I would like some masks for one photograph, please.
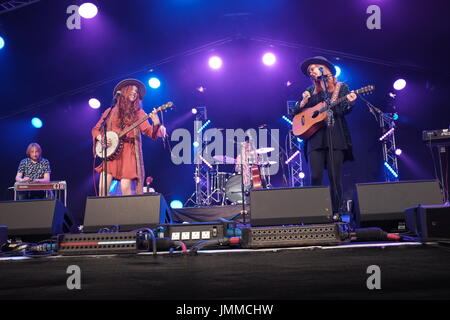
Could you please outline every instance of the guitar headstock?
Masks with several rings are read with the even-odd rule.
[[[163,111],[165,110],[173,107],[173,102],[170,101],[165,104],[164,104],[153,110],[154,112]]]
[[[363,87],[355,91],[358,94],[364,94],[371,93],[375,90],[375,86],[371,85],[369,85],[364,87]]]

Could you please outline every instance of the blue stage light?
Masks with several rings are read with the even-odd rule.
[[[39,118],[35,117],[31,120],[32,125],[36,128],[41,128],[43,124],[41,120]]]
[[[398,178],[399,175],[398,174],[387,162],[384,162],[384,166],[388,169],[395,178]]]
[[[0,50],[4,47],[5,43],[4,39],[0,36]]]
[[[202,132],[204,128],[210,124],[211,120],[207,120],[202,126],[201,128],[200,126],[200,130],[199,128],[197,132],[198,133]]]
[[[336,72],[335,77],[339,77],[339,76],[341,73],[341,68],[339,66],[335,65],[334,68],[335,66],[335,70]]]
[[[291,120],[286,116],[283,115],[282,118],[284,120],[289,124],[292,125],[293,124],[292,120]]]
[[[179,200],[173,200],[172,202],[171,200],[170,206],[171,208],[176,209],[183,208],[183,203]]]
[[[155,77],[151,77],[153,78],[150,78],[148,82],[150,87],[154,89],[156,89],[160,87],[161,83],[159,79]]]
[[[393,120],[398,120],[399,119],[399,115],[396,113],[394,113],[393,116]]]

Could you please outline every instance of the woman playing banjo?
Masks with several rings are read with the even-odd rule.
[[[151,125],[147,119],[138,126],[120,138],[120,150],[116,153],[114,157],[109,157],[107,163],[107,192],[104,191],[104,182],[103,163],[94,169],[100,174],[99,187],[99,196],[108,195],[110,185],[113,179],[119,180],[122,195],[139,194],[143,194],[143,186],[145,175],[143,159],[141,133],[155,140],[165,135],[165,128],[161,126],[158,114],[154,111],[147,116],[153,121]],[[117,101],[113,108],[109,108],[103,113],[101,118],[92,130],[92,135],[95,140],[94,142],[103,141],[102,123],[104,118],[108,117],[106,121],[106,130],[119,133],[139,120],[145,118],[147,115],[142,108],[141,102],[145,95],[146,91],[145,85],[140,81],[133,79],[126,79],[117,84],[113,92],[115,97],[120,90]],[[107,146],[110,147],[114,142],[107,138]]]

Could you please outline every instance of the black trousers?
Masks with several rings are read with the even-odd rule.
[[[343,191],[341,177],[342,179],[342,167],[344,159],[344,150],[333,150],[333,158],[331,161],[328,149],[319,149],[312,151],[308,154],[311,178],[311,185],[316,186],[322,185],[323,175],[324,170],[327,169],[330,183],[330,187],[333,211],[335,213],[339,211],[342,205],[343,197]]]

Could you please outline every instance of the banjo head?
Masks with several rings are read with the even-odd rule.
[[[107,158],[108,158],[115,153],[119,145],[119,137],[117,133],[113,131],[107,131],[106,133],[107,139],[111,139],[111,144],[112,145],[107,148]],[[96,141],[96,155],[101,158],[103,158],[103,150],[102,145],[100,141]]]

